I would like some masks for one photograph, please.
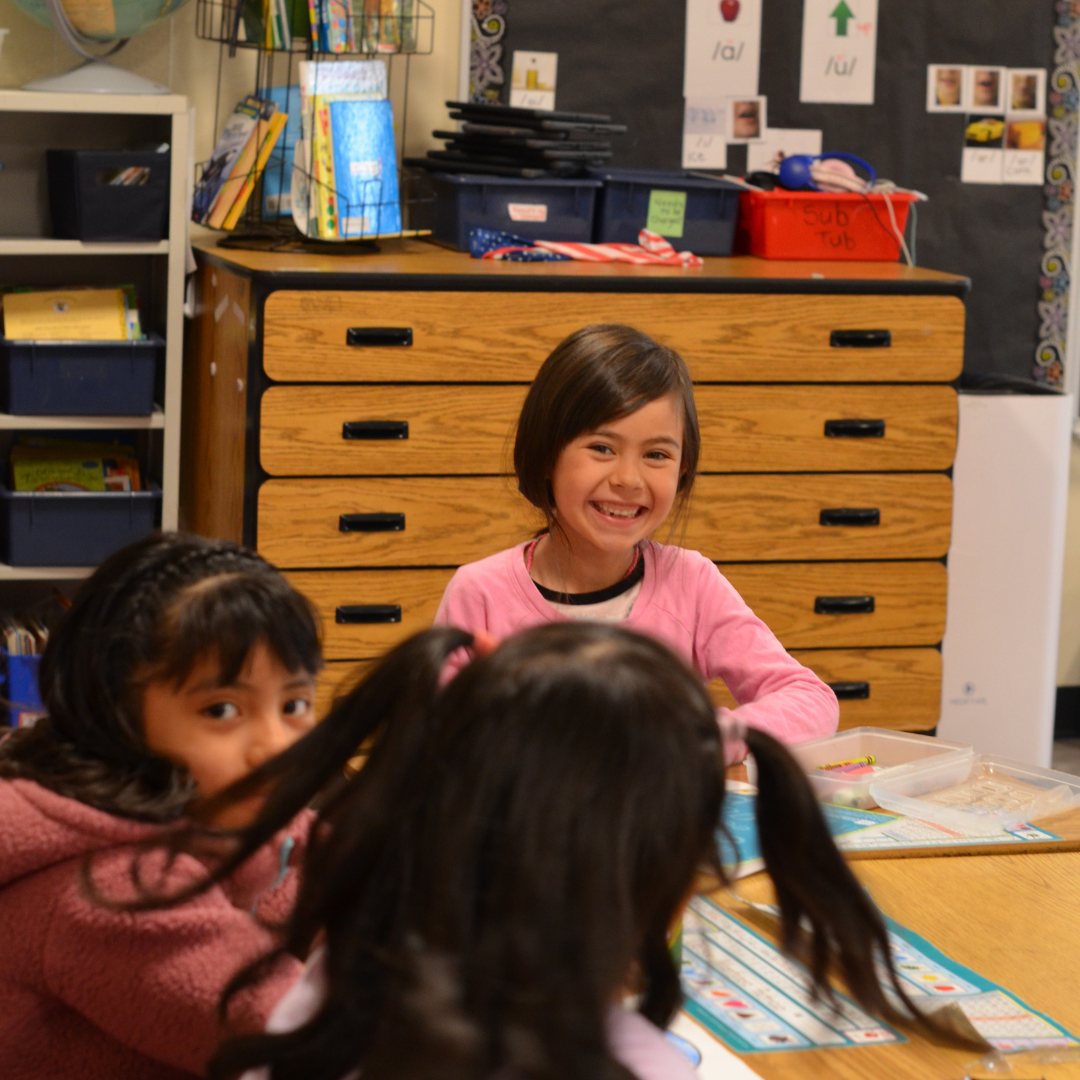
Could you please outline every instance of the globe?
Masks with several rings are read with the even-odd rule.
[[[104,44],[129,38],[147,29],[158,21],[167,17],[183,6],[188,0],[88,0],[64,6],[65,13],[76,31],[85,38]],[[13,0],[16,6],[40,23],[49,26],[54,26],[46,0]]]

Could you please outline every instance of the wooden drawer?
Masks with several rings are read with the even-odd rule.
[[[962,366],[964,307],[959,298],[943,296],[599,292],[281,291],[267,297],[263,318],[264,366],[272,380],[308,382],[436,382],[445,381],[528,382],[556,343],[584,325],[602,322],[628,322],[680,351],[698,381],[773,382],[946,382],[958,377]],[[891,345],[871,348],[832,346],[833,331],[889,330]],[[409,331],[411,345],[382,345],[372,329]]]
[[[258,549],[271,563],[286,568],[389,566],[453,566],[480,559],[526,538],[543,523],[506,477],[408,477],[348,479],[275,479],[262,484],[258,498]],[[698,550],[717,561],[891,559],[941,558],[948,551],[952,497],[950,480],[942,474],[891,474],[790,474],[702,476],[697,482],[690,518],[683,537],[662,526],[656,538]],[[371,522],[343,519],[342,515],[396,515]],[[822,520],[850,520],[854,513],[867,524],[822,524]],[[341,531],[373,527],[398,531]]]
[[[940,713],[941,653],[934,648],[898,648],[888,649],[793,651],[793,655],[828,683],[869,683],[869,696],[861,699],[840,700],[840,728],[871,726],[900,730],[927,731],[937,726]],[[374,662],[370,661],[329,663],[319,678],[317,688],[317,712],[323,716],[335,693],[347,691]],[[721,680],[716,680],[708,687],[718,705],[734,706],[734,701]]]
[[[316,714],[320,720],[324,717],[333,703],[335,697],[348,692],[375,663],[374,659],[357,661],[334,661],[328,662],[316,680]]]
[[[792,655],[830,684],[847,684],[848,692],[859,689],[858,684],[868,684],[868,697],[840,700],[840,728],[871,726],[900,730],[925,731],[936,727],[940,715],[941,655],[936,648],[899,648],[895,649],[833,650],[794,650]],[[710,690],[717,704],[731,706],[735,703],[720,679],[710,684]]]
[[[396,571],[370,570],[294,572],[286,575],[291,584],[315,603],[322,620],[324,657],[331,660],[379,656],[399,641],[432,625],[439,602],[454,571],[450,568]]]
[[[528,388],[521,386],[280,386],[269,388],[262,399],[260,452],[263,468],[273,475],[314,475],[489,474],[509,471],[516,420]],[[706,386],[695,388],[703,445],[701,472],[945,470],[952,464],[955,449],[957,406],[955,390],[946,386]]]
[[[947,572],[941,561],[912,562],[782,563],[720,564],[721,571],[751,607],[788,649],[873,646],[936,645],[943,637],[946,610]]]
[[[792,563],[721,563],[720,570],[787,648],[823,648],[938,644],[944,634],[947,576],[944,565],[936,561],[912,562]],[[403,638],[430,626],[453,569],[290,572],[287,578],[317,605],[323,622],[324,654],[330,660],[376,657]],[[398,608],[394,610],[339,611],[359,605]]]

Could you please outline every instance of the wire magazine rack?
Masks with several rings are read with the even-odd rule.
[[[315,139],[301,141],[296,155],[282,133],[263,169],[230,178],[248,188],[247,201],[232,227],[221,231],[218,246],[262,250],[292,250],[347,255],[378,250],[378,239],[424,235],[433,195],[426,175],[402,168],[407,128],[410,66],[412,57],[431,54],[433,47],[434,11],[422,0],[350,0],[347,40],[354,48],[333,53],[315,47],[309,28],[306,37],[295,27],[290,40],[271,43],[263,32],[266,16],[276,2],[287,13],[288,5],[302,0],[242,0],[196,0],[196,37],[220,43],[214,132],[220,132],[232,103],[222,99],[223,65],[241,49],[257,51],[254,97],[266,98],[272,88],[292,87],[279,110],[300,112],[299,62],[313,60],[330,63],[348,59],[382,59],[387,66],[387,89],[392,108],[397,185],[377,184],[378,195],[358,204],[327,178],[326,163],[316,160]],[[310,219],[333,223],[332,235],[312,236],[298,228],[293,215],[294,203],[302,220],[304,204],[311,207]],[[312,97],[307,103],[306,132],[313,132],[317,121]],[[198,184],[210,162],[197,163],[195,180]],[[395,229],[379,228],[389,217],[399,226]]]

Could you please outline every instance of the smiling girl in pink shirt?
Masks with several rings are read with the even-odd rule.
[[[513,452],[519,490],[548,520],[541,536],[459,569],[449,583],[434,621],[501,637],[533,625],[567,619],[612,621],[658,638],[693,665],[706,680],[722,678],[739,706],[719,713],[791,743],[835,732],[840,714],[834,693],[815,675],[792,658],[711,561],[699,553],[650,539],[674,511],[673,532],[687,514],[699,456],[700,439],[690,373],[677,353],[628,326],[595,324],[573,333],[556,348],[542,366],[522,408]],[[743,742],[728,740],[735,761],[746,754]]]

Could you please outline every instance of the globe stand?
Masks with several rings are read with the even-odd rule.
[[[120,68],[103,60],[91,60],[64,74],[37,79],[24,85],[23,90],[68,93],[121,94],[167,94],[171,92],[169,88]]]
[[[24,90],[53,92],[107,94],[167,94],[171,92],[167,87],[114,66],[105,61],[126,45],[128,37],[108,44],[84,34],[74,26],[60,0],[45,0],[53,26],[68,47],[88,62],[62,75],[34,80],[24,86]]]

